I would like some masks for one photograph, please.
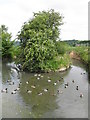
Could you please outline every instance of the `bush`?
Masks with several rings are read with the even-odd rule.
[[[46,69],[47,67],[47,61],[49,60],[53,60],[56,55],[57,55],[56,42],[56,41],[59,37],[59,28],[58,28],[62,23],[62,17],[59,13],[55,12],[53,11],[55,10],[51,10],[49,11],[43,11],[38,13],[34,13],[34,18],[31,20],[30,20],[22,26],[22,28],[19,34],[18,33],[18,38],[20,41],[21,53],[18,58],[19,58],[18,62],[22,65],[23,70],[33,71],[37,71],[41,70],[42,71]]]

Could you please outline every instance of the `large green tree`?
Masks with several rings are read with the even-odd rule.
[[[11,33],[8,32],[8,28],[4,25],[1,25],[0,29],[1,31],[0,37],[2,41],[2,59],[11,59],[12,57],[12,51],[13,43],[15,42],[11,41]]]
[[[20,41],[21,49],[21,53],[19,57],[19,62],[22,64],[23,68],[24,69],[28,69],[26,70],[32,71],[45,70],[47,65],[47,60],[51,60],[52,59],[57,55],[56,42],[56,41],[59,37],[60,31],[59,26],[63,24],[62,22],[62,18],[63,18],[59,13],[54,11],[55,10],[51,10],[49,11],[44,11],[36,13],[34,13],[34,17],[27,22],[24,23],[21,30],[18,34],[18,38]]]

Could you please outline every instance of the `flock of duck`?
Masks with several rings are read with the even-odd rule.
[[[11,94],[16,94],[18,90],[19,92],[20,88],[20,87],[22,83],[22,82],[19,82],[19,84],[17,88],[12,91],[11,90]],[[44,87],[43,92],[42,92],[36,93],[40,96],[44,94],[42,93],[44,92],[48,92],[48,90],[49,89],[45,88]],[[50,95],[56,96],[58,94],[62,94],[64,92],[58,89],[57,92],[57,94],[55,94],[54,93]],[[37,80],[41,79],[40,78],[40,77],[43,78],[43,75],[39,74],[36,74],[33,76],[37,77]],[[61,79],[65,79],[62,77],[60,77],[60,80],[55,81],[53,84],[55,87],[61,80]],[[10,85],[14,85],[15,83],[13,81],[9,80],[7,80],[7,83]],[[8,88],[4,88],[6,89],[2,89],[1,92],[2,93],[8,93]],[[69,86],[69,82],[68,82],[64,84],[64,88],[67,88]],[[27,93],[29,94],[33,92],[32,91],[27,89],[26,92]],[[53,81],[51,80],[49,76],[47,82],[49,83]],[[36,85],[31,85],[31,88],[35,89],[36,87]],[[80,92],[80,98],[84,97],[83,96],[82,92],[81,94]],[[77,90],[79,90],[79,86],[77,84],[76,89]],[[29,80],[28,82],[27,80],[25,84],[29,84]],[[75,83],[75,80],[72,80],[72,83]],[[86,73],[81,73],[81,75],[84,74]]]

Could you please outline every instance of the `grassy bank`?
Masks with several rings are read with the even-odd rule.
[[[54,71],[58,70],[62,68],[67,68],[71,63],[70,58],[68,54],[63,54],[65,55],[60,54],[62,55],[59,55],[52,60],[48,60],[45,66],[45,71]]]
[[[78,47],[74,47],[73,50],[80,56],[81,60],[87,64],[88,64],[89,60],[89,54],[88,47],[84,46],[76,46]]]

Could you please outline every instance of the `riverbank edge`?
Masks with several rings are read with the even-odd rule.
[[[90,63],[84,60],[83,59],[80,55],[80,54],[75,51],[71,51],[73,52],[70,52],[70,57],[71,59],[75,59],[80,61],[84,63],[86,65],[88,65]]]

